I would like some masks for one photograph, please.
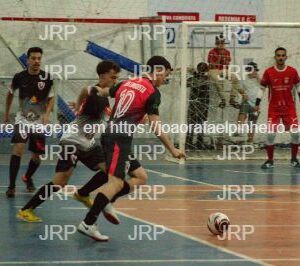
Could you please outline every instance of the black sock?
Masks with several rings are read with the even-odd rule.
[[[94,201],[94,203],[92,207],[87,214],[84,220],[84,221],[87,225],[91,225],[95,223],[98,217],[101,212],[109,202],[109,200],[104,194],[100,193],[98,193]]]
[[[98,188],[104,184],[108,181],[108,177],[107,174],[101,171],[99,171],[81,188],[78,191],[79,195],[84,196],[89,196],[90,193]]]
[[[130,185],[125,181],[124,180],[123,188],[113,197],[111,201],[112,203],[116,201],[117,199],[118,198],[127,194],[130,192]]]
[[[9,175],[9,179],[10,185],[9,183],[9,188],[15,188],[16,178],[20,167],[21,157],[16,155],[12,155],[10,160]]]
[[[40,165],[40,161],[38,161],[31,159],[30,161],[25,175],[27,179],[31,179],[32,175],[36,172],[37,169]]]
[[[29,209],[34,209],[37,207],[50,197],[53,192],[57,192],[59,189],[59,187],[58,186],[53,184],[53,182],[51,182],[47,184],[42,186],[37,192],[22,209],[22,210]]]

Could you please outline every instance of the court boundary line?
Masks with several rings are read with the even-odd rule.
[[[225,253],[238,257],[245,259],[242,261],[249,262],[258,263],[262,265],[269,265],[258,259],[253,258],[243,254],[221,247],[220,247],[202,239],[191,236],[186,234],[167,227],[163,225],[166,230],[174,234],[194,241],[202,244],[216,249],[224,253]],[[153,223],[137,217],[127,214],[123,212],[117,211],[117,213],[133,220],[136,220],[143,223],[149,224],[153,226],[157,226],[158,224]]]

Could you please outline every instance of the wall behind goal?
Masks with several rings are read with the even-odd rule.
[[[82,85],[89,82],[83,80],[96,79],[95,66],[100,60],[85,53],[86,40],[91,40],[118,53],[122,54],[138,62],[142,62],[143,56],[140,41],[130,41],[127,37],[133,33],[133,25],[121,24],[74,23],[78,31],[66,41],[55,40],[43,41],[38,38],[45,31],[45,26],[54,23],[48,22],[29,22],[1,20],[0,25],[0,32],[5,42],[0,41],[0,51],[1,55],[0,66],[0,76],[11,76],[22,69],[5,44],[6,43],[18,57],[31,46],[40,46],[44,48],[45,52],[44,65],[64,64],[77,65],[77,72],[70,78],[76,78],[82,80],[78,82],[73,81],[64,86],[59,88],[59,93],[63,95],[65,100],[71,100],[76,97]],[[55,24],[66,25],[72,24],[72,18],[80,18],[99,19],[103,18],[120,19],[131,19],[149,16],[150,0],[59,0],[48,1],[44,0],[34,0],[12,1],[0,0],[0,17],[41,18],[70,18],[69,22]],[[266,31],[264,49],[237,49],[236,54],[236,64],[242,64],[244,58],[252,58],[258,62],[262,70],[273,63],[272,57],[274,48],[280,45],[286,46],[291,54],[288,63],[300,69],[298,34],[294,34],[296,30],[288,29],[284,31],[271,29]],[[274,22],[299,22],[300,0],[263,0],[264,9],[263,20]],[[169,123],[172,119],[168,113],[176,105],[173,100],[178,95],[176,91],[162,91],[165,102],[162,112]],[[160,2],[159,10],[163,12],[171,12],[186,4],[184,0],[170,0]],[[197,63],[204,60],[202,51],[199,47],[189,54],[189,59],[190,66],[195,67]],[[7,81],[0,88],[0,103],[2,104],[7,90]],[[176,65],[175,61],[176,49],[168,49],[167,56]],[[193,6],[198,6],[201,12],[201,4],[209,0],[193,0]],[[245,0],[241,9],[245,10],[246,6],[258,0]],[[235,6],[236,0],[228,0],[228,6]],[[219,0],[213,0],[213,5],[218,6]],[[224,119],[232,120],[234,118],[225,115]],[[123,71],[123,77],[127,78],[127,73]],[[196,12],[192,7],[190,12]],[[162,52],[162,48],[155,51]],[[0,115],[2,116],[3,110],[0,110]],[[148,50],[143,52],[149,54]]]

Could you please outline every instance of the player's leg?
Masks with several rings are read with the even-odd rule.
[[[94,200],[90,197],[90,193],[94,191],[100,187],[108,181],[108,176],[106,170],[105,155],[103,149],[99,146],[95,146],[95,148],[89,151],[85,152],[80,152],[78,158],[82,163],[90,169],[97,172],[86,184],[75,192],[73,196],[74,199],[84,204],[87,208],[91,208],[93,204]],[[103,211],[104,217],[110,222],[114,224],[120,224],[120,220],[117,215],[117,214],[110,203],[105,206]]]
[[[108,182],[101,186],[95,198],[93,205],[87,214],[84,220],[78,227],[78,231],[84,234],[89,236],[94,239],[100,241],[107,241],[108,237],[101,234],[98,230],[95,224],[99,215],[104,209],[108,203],[112,200],[114,196],[124,188],[129,191],[130,187],[126,181],[123,181],[125,177],[126,162],[128,161],[128,157],[130,153],[131,143],[132,138],[124,137],[117,137],[113,135],[103,137],[104,148],[106,156],[106,163],[108,171]]]
[[[300,168],[300,164],[297,158],[298,151],[299,145],[299,138],[298,125],[298,121],[296,113],[296,110],[292,110],[289,114],[284,115],[282,119],[285,126],[286,130],[289,130],[291,139],[291,161],[291,166],[298,168]]]
[[[240,89],[240,83],[236,75],[232,73],[228,73],[227,71],[227,76],[231,83],[231,88],[229,104],[235,108],[239,109],[240,108],[240,104],[236,101],[236,98]]]
[[[95,146],[95,148],[91,150],[81,154],[78,159],[86,166],[90,169],[94,171],[98,171],[93,177],[74,194],[74,198],[80,201],[85,204],[89,209],[92,205],[92,201],[89,197],[90,193],[92,192],[104,184],[108,181],[108,177],[106,171],[105,157],[103,149],[99,146]],[[84,201],[80,200],[83,199]],[[84,200],[87,199],[86,201]]]
[[[26,172],[22,177],[23,182],[27,185],[26,186],[28,192],[32,192],[36,189],[33,182],[32,177],[40,165],[41,161],[40,156],[41,155],[33,153]]]
[[[221,79],[220,75],[222,74],[222,71],[215,69],[211,69],[213,70],[209,70],[208,75],[209,73],[210,82],[214,85],[217,90],[217,92],[221,100],[220,104],[219,105],[220,108],[224,108],[226,105],[225,96],[224,87],[224,83]]]
[[[35,194],[24,206],[18,213],[17,217],[23,220],[30,222],[39,222],[42,220],[34,214],[33,210],[40,205],[56,192],[65,186],[68,182],[71,176],[76,165],[77,159],[70,153],[66,152],[67,148],[63,147],[60,158],[57,163],[56,168],[56,173],[54,176],[52,181],[48,183],[43,185]],[[66,158],[62,157],[66,155]]]
[[[248,118],[249,130],[250,130],[248,134],[248,138],[247,142],[249,143],[253,143],[254,139],[255,131],[255,126],[257,123],[257,119],[258,121],[259,114],[257,113],[250,112],[248,116]]]
[[[128,194],[133,191],[139,186],[147,184],[148,176],[145,170],[141,165],[138,160],[130,160],[130,166],[128,172],[130,178],[125,181],[123,186],[121,190],[112,198],[111,202],[115,202],[118,198]]]
[[[277,129],[278,125],[279,127],[281,117],[282,115],[275,112],[269,112],[268,117],[268,130],[266,143],[267,159],[261,167],[262,169],[266,169],[273,168],[274,160],[274,147]]]
[[[11,143],[13,144],[12,153],[10,160],[9,171],[9,184],[8,189],[6,192],[6,196],[9,198],[15,197],[15,192],[16,180],[20,166],[21,162],[21,158],[24,153],[26,147],[25,145],[28,139],[27,133],[25,132],[20,132],[20,128],[19,124],[16,124],[14,128],[13,138],[12,136]]]
[[[22,179],[26,185],[28,193],[29,192],[33,192],[35,189],[34,183],[33,182],[32,177],[40,165],[41,161],[40,156],[41,155],[45,153],[45,136],[42,134],[31,134],[29,137],[29,149],[32,153],[32,156],[27,169],[26,173],[22,177]]]

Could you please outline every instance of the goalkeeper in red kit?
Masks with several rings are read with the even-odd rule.
[[[263,169],[273,168],[274,143],[280,120],[285,128],[285,130],[290,132],[291,138],[291,166],[296,167],[300,167],[297,157],[299,142],[298,122],[295,103],[293,95],[293,90],[296,86],[298,95],[300,96],[300,86],[299,88],[300,79],[296,69],[290,66],[285,65],[285,61],[287,60],[287,49],[280,47],[275,50],[275,57],[276,65],[265,70],[264,74],[261,81],[262,88],[257,95],[256,104],[256,111],[259,111],[259,105],[263,94],[263,90],[267,87],[269,88],[268,122],[268,130],[266,146],[268,160],[260,167]]]

